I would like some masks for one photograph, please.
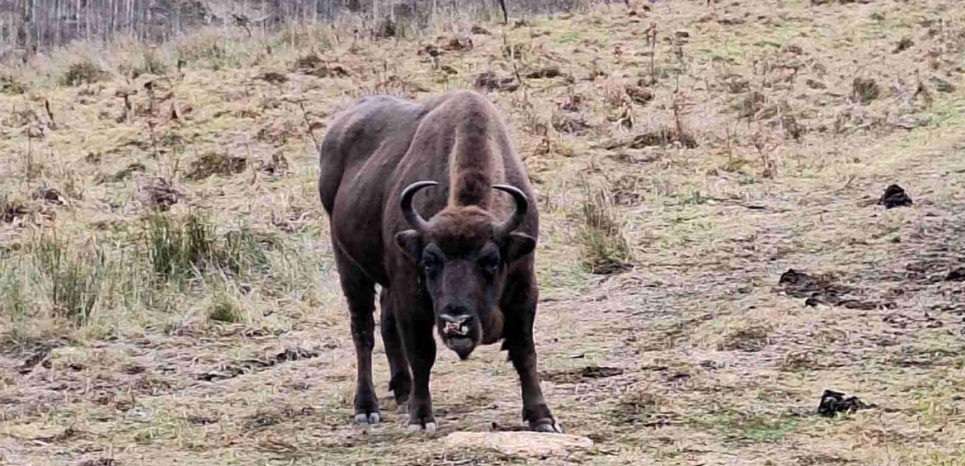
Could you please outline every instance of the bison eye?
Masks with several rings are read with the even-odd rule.
[[[441,261],[436,255],[428,254],[423,257],[423,265],[427,274],[430,275],[434,275],[435,273],[441,265]]]
[[[487,272],[491,274],[495,273],[498,268],[500,259],[498,255],[492,254],[480,258],[478,262],[480,267]]]

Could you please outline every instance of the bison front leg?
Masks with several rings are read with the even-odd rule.
[[[424,430],[429,433],[435,432],[436,427],[429,388],[430,374],[436,358],[436,344],[432,333],[433,323],[431,319],[409,318],[400,321],[400,328],[408,360],[412,371],[413,383],[409,401],[409,422],[408,431],[413,432]]]
[[[563,433],[562,427],[558,424],[544,398],[541,388],[537,371],[538,365],[538,360],[533,337],[533,328],[536,310],[536,300],[534,291],[531,298],[525,300],[526,305],[514,308],[507,306],[506,319],[503,348],[508,350],[509,358],[517,372],[520,380],[523,405],[522,414],[523,420],[529,423],[531,429],[538,432]]]
[[[393,306],[389,288],[383,288],[381,294],[381,331],[386,354],[390,369],[390,377],[389,388],[394,394],[399,412],[404,413],[408,412],[408,402],[410,395],[412,382],[409,365],[405,352]]]
[[[351,331],[357,359],[357,384],[354,402],[355,416],[358,423],[366,425],[379,423],[381,419],[377,398],[372,379],[372,353],[374,346],[374,283],[336,247],[334,250],[337,268],[340,275],[340,282],[349,308],[351,321]]]

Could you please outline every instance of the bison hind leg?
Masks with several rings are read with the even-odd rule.
[[[407,412],[412,382],[408,360],[403,345],[395,314],[392,307],[390,289],[384,286],[380,292],[381,322],[380,327],[386,354],[390,368],[390,375],[389,390],[393,392],[400,413]]]

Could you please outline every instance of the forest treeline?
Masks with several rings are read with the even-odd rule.
[[[423,21],[439,12],[496,13],[501,17],[506,8],[511,13],[565,11],[584,4],[586,0],[207,0],[0,0],[0,56],[16,53],[23,55],[53,46],[64,45],[77,39],[108,41],[120,37],[127,37],[156,43],[205,25],[271,29],[290,23],[312,24],[351,14],[363,19],[404,17]]]

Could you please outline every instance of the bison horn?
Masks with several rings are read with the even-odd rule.
[[[494,185],[492,188],[511,194],[515,201],[515,209],[513,214],[504,222],[496,226],[495,230],[496,236],[503,236],[509,234],[521,225],[528,211],[529,202],[526,195],[519,189],[515,187],[507,185]]]
[[[401,195],[401,208],[404,216],[410,225],[419,233],[424,233],[428,227],[428,223],[425,220],[414,208],[412,204],[414,195],[420,190],[426,187],[439,184],[434,181],[420,181],[411,184],[404,189]]]

